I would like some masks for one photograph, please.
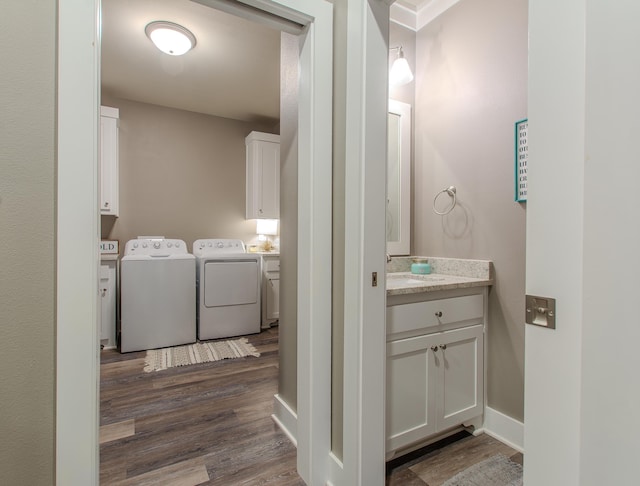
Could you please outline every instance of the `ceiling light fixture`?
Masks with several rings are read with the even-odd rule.
[[[397,50],[397,57],[393,64],[389,74],[389,84],[392,86],[399,86],[407,84],[413,80],[413,75],[410,67],[405,57],[401,46],[389,48],[389,50]]]
[[[177,24],[166,21],[155,21],[148,24],[145,28],[145,33],[158,49],[165,53],[175,56],[183,55],[190,50],[196,45],[196,38],[189,30]]]

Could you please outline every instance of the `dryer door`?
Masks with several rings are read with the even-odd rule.
[[[259,280],[259,266],[257,261],[209,261],[204,264],[204,307],[213,307],[252,304],[258,302]]]

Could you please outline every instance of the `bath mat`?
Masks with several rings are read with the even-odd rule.
[[[502,454],[498,454],[491,457],[462,471],[443,483],[443,486],[520,486],[523,484],[522,473],[522,466],[512,461]]]
[[[250,344],[246,338],[221,341],[201,342],[193,344],[160,349],[148,350],[146,354],[144,372],[150,372],[164,370],[169,368],[209,362],[250,356],[258,357],[261,355],[256,350],[254,346]]]

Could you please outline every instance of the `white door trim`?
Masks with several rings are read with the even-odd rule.
[[[99,227],[97,177],[99,82],[99,1],[61,0],[59,5],[58,172],[57,336],[56,455],[57,484],[70,485],[98,484],[98,395],[99,383],[98,374],[97,295],[98,241]],[[332,107],[328,100],[332,100],[332,5],[322,0],[247,0],[246,3],[296,19],[311,19],[301,40],[300,62],[301,74],[299,127],[300,186],[299,267],[299,322],[307,323],[298,330],[298,422],[299,471],[308,484],[321,484],[327,473],[327,458],[330,451],[331,225]]]
[[[99,0],[60,0],[58,4],[58,88],[57,133],[58,140],[57,159],[57,231],[56,264],[57,269],[56,362],[56,483],[60,485],[85,485],[98,484],[98,406],[99,402],[98,267],[99,263],[98,144],[99,95],[97,82],[99,78],[98,45],[98,24]]]
[[[345,259],[344,376],[343,484],[351,486],[372,486],[385,484],[385,320],[386,300],[385,269],[386,235],[385,224],[388,84],[387,79],[389,6],[384,0],[361,0],[348,2],[348,13],[346,137]],[[378,285],[372,286],[372,272],[377,272]]]

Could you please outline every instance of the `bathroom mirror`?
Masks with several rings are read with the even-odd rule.
[[[388,126],[387,190],[386,225],[387,253],[391,255],[410,255],[410,210],[411,131],[411,106],[405,103],[389,99]]]

